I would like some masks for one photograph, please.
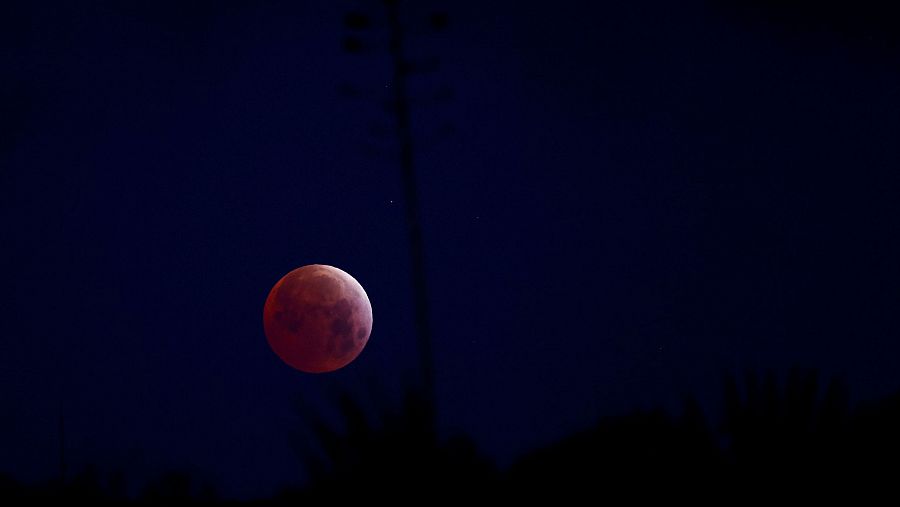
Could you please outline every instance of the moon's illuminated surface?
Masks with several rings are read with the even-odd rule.
[[[271,290],[265,303],[263,317],[265,334],[272,349],[287,364],[301,371],[312,373],[330,372],[343,367],[355,359],[365,346],[371,332],[373,319],[372,309],[367,295],[361,285],[347,273],[333,266],[313,264],[298,268],[285,275]]]

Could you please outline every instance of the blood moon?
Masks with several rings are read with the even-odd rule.
[[[372,309],[367,295],[361,285],[349,274],[333,266],[314,264],[294,269],[279,280],[270,291],[264,306],[263,316],[264,330],[269,344],[275,353],[286,363],[296,369],[310,373],[330,372],[344,367],[356,358],[365,346],[371,333],[373,318]]]

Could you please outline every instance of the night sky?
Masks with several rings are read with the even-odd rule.
[[[846,379],[856,401],[900,390],[900,171],[900,76],[897,25],[878,2],[639,2],[453,2],[402,6],[410,59],[440,65],[409,80],[434,356],[438,423],[442,435],[467,434],[500,466],[605,416],[657,406],[677,412],[684,395],[696,396],[712,415],[721,400],[723,375],[803,366]],[[227,497],[259,497],[303,478],[303,467],[290,441],[303,434],[309,410],[330,417],[336,393],[348,391],[373,407],[397,404],[419,369],[404,195],[389,100],[394,84],[380,2],[215,1],[7,2],[0,10],[0,256],[4,271],[0,334],[0,471],[25,482],[46,481],[58,475],[60,413],[65,417],[67,464],[73,473],[89,464],[123,470],[137,483],[169,469],[181,469],[211,482]],[[335,265],[353,275],[369,293],[375,322],[368,345],[355,362],[333,374],[307,375],[289,368],[270,350],[262,330],[262,306],[272,285],[289,270],[310,263]],[[355,10],[372,15],[359,55],[343,51],[344,15]],[[427,18],[435,9],[450,15],[447,30],[431,34]]]

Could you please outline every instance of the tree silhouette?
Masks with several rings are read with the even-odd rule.
[[[335,397],[343,425],[328,424],[319,416],[305,413],[315,446],[297,447],[311,475],[306,487],[286,491],[265,503],[299,504],[304,502],[367,501],[470,501],[474,498],[502,501],[570,501],[627,499],[641,501],[681,499],[696,502],[736,503],[791,498],[807,501],[831,500],[842,495],[867,496],[894,495],[900,455],[900,394],[852,407],[844,382],[836,378],[822,386],[815,371],[792,369],[781,382],[773,372],[745,374],[741,383],[733,376],[724,377],[724,400],[719,418],[707,419],[696,400],[688,398],[677,418],[661,410],[637,411],[626,415],[602,418],[593,426],[521,457],[508,470],[500,471],[478,452],[472,440],[464,437],[441,439],[434,427],[432,401],[420,391],[410,391],[399,407],[368,415],[358,400],[345,393]],[[86,467],[74,474],[69,482],[30,487],[0,475],[0,498],[8,503],[82,501],[95,505],[130,503],[142,505],[202,504],[219,503],[211,488],[185,473],[171,472],[148,484],[137,499],[127,499],[122,474],[103,475],[95,467]]]
[[[381,421],[376,421],[366,415],[359,403],[346,393],[339,396],[338,402],[345,429],[339,430],[321,420],[312,420],[313,431],[323,451],[323,456],[315,456],[307,450],[303,453],[313,480],[311,487],[294,495],[306,500],[369,500],[376,499],[422,501],[421,490],[445,499],[458,497],[489,489],[495,473],[488,461],[480,456],[471,440],[462,436],[443,441],[439,440],[432,421],[433,408],[429,399],[418,391],[409,391],[400,410],[381,414]]]

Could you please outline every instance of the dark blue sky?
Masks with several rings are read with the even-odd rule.
[[[735,8],[712,2],[593,3],[443,3],[452,20],[447,33],[411,35],[411,56],[442,58],[437,72],[410,81],[434,343],[439,420],[444,432],[464,431],[500,463],[610,414],[659,405],[674,408],[690,392],[714,410],[724,372],[805,365],[845,377],[858,398],[874,398],[900,388],[898,225],[900,91],[895,32],[871,1],[854,10],[810,9],[802,2]],[[211,479],[228,496],[259,496],[299,477],[299,463],[287,441],[291,429],[305,427],[295,400],[326,412],[339,388],[396,401],[417,367],[403,198],[391,117],[382,102],[393,86],[378,4],[328,2],[80,2],[12,2],[0,14],[0,258],[5,270],[0,320],[0,471],[31,481],[56,474],[60,404],[66,415],[70,466],[121,467],[138,480],[172,467]],[[262,305],[271,286],[287,271],[308,263],[332,264],[348,271],[366,288],[376,319],[368,346],[355,362],[335,374],[311,376],[289,369],[269,350],[261,326]],[[368,55],[342,53],[343,13],[359,6],[375,15]],[[421,6],[404,12],[413,30],[431,9]],[[358,100],[337,93],[345,83],[362,90]],[[447,88],[453,100],[434,100]]]

